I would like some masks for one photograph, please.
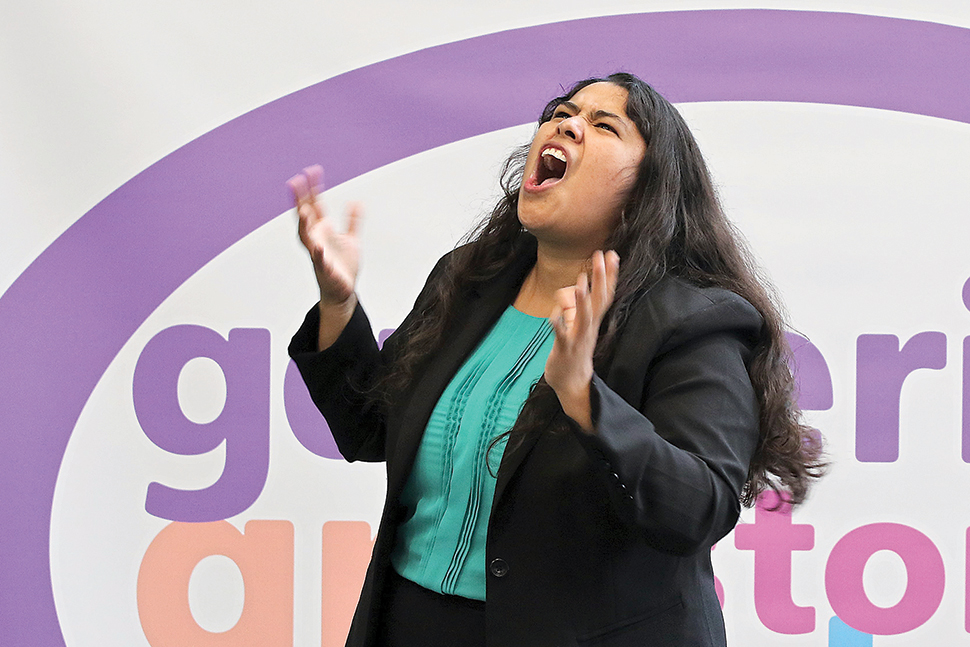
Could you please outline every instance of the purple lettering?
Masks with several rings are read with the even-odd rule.
[[[829,410],[833,405],[833,386],[829,369],[822,354],[814,344],[804,337],[795,333],[787,332],[786,336],[792,352],[790,364],[798,389],[798,404],[802,410]]]
[[[181,490],[156,482],[149,483],[145,508],[151,515],[175,521],[200,522],[221,520],[244,511],[257,499],[265,483],[269,460],[270,333],[264,329],[232,329],[227,340],[211,329],[193,325],[178,325],[163,330],[150,340],[141,353],[134,372],[133,396],[136,415],[145,435],[163,450],[182,455],[196,455],[210,452],[226,441],[225,467],[220,478],[209,487],[199,490]],[[197,423],[185,417],[178,399],[178,381],[182,368],[191,360],[200,357],[212,359],[221,368],[226,384],[225,404],[219,415],[211,422]]]
[[[856,458],[863,462],[893,462],[899,458],[899,424],[901,389],[906,378],[917,369],[942,369],[946,362],[946,336],[941,332],[922,332],[912,337],[900,351],[898,336],[883,334],[860,335],[857,342]]]

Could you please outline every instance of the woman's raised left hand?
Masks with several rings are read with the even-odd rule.
[[[604,253],[597,250],[591,260],[592,268],[590,276],[583,272],[578,278],[576,285],[560,289],[556,294],[556,302],[550,320],[555,333],[555,341],[545,366],[545,379],[557,394],[564,411],[588,433],[594,432],[590,399],[590,385],[593,375],[593,357],[600,325],[613,300],[618,275],[619,257],[613,250]]]

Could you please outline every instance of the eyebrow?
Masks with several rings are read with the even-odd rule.
[[[622,116],[600,109],[591,113],[591,119],[595,120],[603,118],[612,118],[618,121],[626,123]],[[582,112],[578,105],[570,101],[566,100],[559,105],[566,107],[576,113]]]

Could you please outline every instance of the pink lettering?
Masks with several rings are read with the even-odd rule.
[[[322,551],[322,638],[321,647],[341,647],[345,644],[356,605],[358,601],[374,543],[371,537],[370,524],[362,521],[338,521],[325,523],[323,527]]]
[[[825,573],[826,592],[833,610],[848,625],[867,634],[894,635],[913,630],[927,621],[939,607],[944,592],[945,574],[943,560],[937,548],[926,535],[909,526],[892,523],[874,523],[855,529],[844,536],[834,547],[827,562]],[[907,582],[906,590],[898,603],[888,608],[877,607],[869,599],[863,586],[863,573],[870,556],[881,550],[891,550],[901,558],[906,568]]]
[[[142,627],[149,644],[157,647],[293,647],[293,525],[287,521],[249,521],[245,527],[245,536],[226,521],[204,523],[173,522],[164,528],[151,543],[142,561],[137,580],[137,605]],[[196,565],[203,559],[213,555],[223,555],[233,560],[242,574],[245,590],[245,599],[240,619],[230,630],[217,633],[206,631],[193,619],[188,598],[189,580]]]
[[[770,491],[760,498],[756,510],[755,523],[738,525],[735,530],[735,545],[739,550],[754,550],[754,586],[755,608],[759,618],[766,627],[778,633],[787,634],[811,633],[815,626],[815,607],[795,605],[791,595],[792,551],[810,551],[814,545],[814,527],[809,524],[792,524],[790,505],[783,504],[775,510],[779,502],[778,495]]]

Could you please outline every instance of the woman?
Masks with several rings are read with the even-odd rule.
[[[733,528],[743,505],[771,487],[797,505],[821,469],[820,448],[798,419],[781,319],[720,208],[703,159],[679,113],[649,86],[630,74],[582,81],[546,106],[528,153],[510,158],[503,180],[504,197],[469,242],[439,260],[409,316],[379,351],[353,291],[357,265],[356,212],[345,235],[336,233],[316,202],[317,167],[290,181],[300,216],[300,235],[312,258],[322,297],[289,347],[344,456],[350,460],[387,460],[388,486],[383,516],[348,645],[474,645],[535,647],[569,645],[725,645],[725,635],[710,562],[710,547]]]

